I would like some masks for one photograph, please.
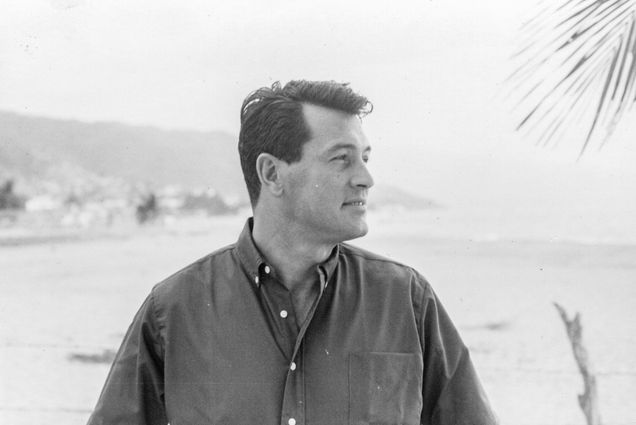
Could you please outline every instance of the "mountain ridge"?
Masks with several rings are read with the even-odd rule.
[[[134,126],[113,122],[102,122],[86,123],[79,121],[26,116],[0,110],[0,166],[6,169],[5,174],[12,172],[19,179],[48,178],[63,164],[79,167],[84,173],[120,178],[132,184],[142,182],[152,188],[173,184],[201,187],[212,187],[224,195],[247,199],[240,168],[235,138],[224,132],[206,132],[183,130],[164,130],[149,126]]]
[[[101,178],[114,178],[133,186],[142,184],[152,191],[172,184],[186,188],[211,188],[225,197],[247,203],[248,199],[240,166],[237,145],[237,137],[222,131],[206,131],[175,129],[167,130],[145,125],[132,125],[115,122],[91,122],[24,115],[0,110],[0,180],[16,180],[16,186],[32,192],[43,181],[53,181],[60,187],[69,188],[77,185],[84,181],[95,181]],[[371,191],[371,200],[375,205],[396,204],[411,209],[436,207],[435,203],[429,200],[390,186],[378,185]]]

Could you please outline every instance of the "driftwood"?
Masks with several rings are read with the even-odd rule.
[[[578,402],[585,416],[588,425],[601,425],[600,412],[598,408],[597,395],[596,378],[592,369],[587,351],[583,344],[582,337],[582,328],[579,313],[576,313],[573,319],[569,319],[567,313],[563,307],[556,303],[554,303],[565,325],[568,337],[571,343],[573,353],[584,382],[584,393],[578,396]]]

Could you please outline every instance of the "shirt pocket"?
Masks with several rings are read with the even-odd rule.
[[[381,425],[397,424],[404,425],[419,424],[422,406],[421,384],[422,380],[422,362],[417,354],[403,353],[360,352],[349,354],[349,424],[354,425]]]

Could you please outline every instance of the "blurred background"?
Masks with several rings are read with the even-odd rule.
[[[636,424],[636,251],[636,119],[628,108],[608,138],[593,136],[581,155],[592,117],[584,111],[547,142],[521,122],[533,108],[523,103],[536,82],[557,100],[604,92],[594,87],[570,94],[551,90],[559,74],[522,72],[533,59],[532,50],[549,52],[549,40],[526,48],[542,23],[555,28],[550,2],[488,0],[365,2],[197,1],[4,0],[0,22],[0,423],[85,423],[97,399],[113,356],[132,317],[152,286],[176,270],[223,245],[234,242],[250,212],[236,150],[241,100],[253,89],[292,79],[326,79],[347,82],[374,102],[374,111],[362,123],[374,149],[370,164],[376,183],[370,194],[370,235],[352,242],[414,266],[430,280],[468,343],[487,391],[504,424],[564,425],[585,423],[575,398],[583,387],[563,325],[551,302],[582,314],[585,342],[599,380],[599,400],[604,425]],[[626,55],[626,69],[633,68],[634,53]],[[633,85],[626,96],[633,102]]]

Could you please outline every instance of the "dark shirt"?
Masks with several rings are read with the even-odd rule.
[[[179,425],[230,424],[332,425],[345,424],[460,424],[483,425],[496,423],[463,342],[429,284],[413,269],[347,244],[338,244],[327,261],[315,268],[320,284],[304,321],[296,318],[292,295],[276,278],[276,271],[264,260],[251,239],[251,219],[246,225],[237,243],[208,255],[156,285],[136,315],[122,343],[89,424],[164,424]]]

